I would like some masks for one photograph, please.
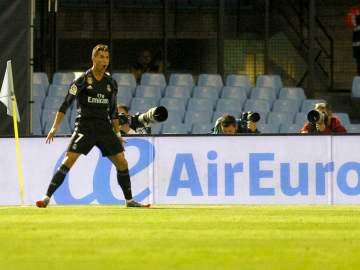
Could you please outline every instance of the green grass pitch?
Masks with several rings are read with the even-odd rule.
[[[121,206],[52,206],[46,209],[38,209],[34,207],[0,207],[0,269],[38,269],[124,269],[128,270],[177,269],[242,269],[360,269],[360,206],[354,206],[156,206],[150,209],[127,209]]]

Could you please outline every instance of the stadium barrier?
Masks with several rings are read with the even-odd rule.
[[[359,160],[360,144],[359,136],[349,136],[186,136],[132,137],[126,138],[126,153],[132,178],[133,193],[137,200],[157,204],[360,204],[360,164]],[[124,202],[122,193],[117,183],[115,167],[94,148],[87,156],[82,156],[71,170],[62,186],[57,190],[52,199],[52,203],[61,204],[120,204]],[[44,145],[44,138],[21,138],[21,144],[24,179],[25,203],[31,204],[43,195],[55,170],[59,165],[70,138],[56,138],[51,145]],[[0,138],[0,205],[15,205],[20,203],[14,139]]]

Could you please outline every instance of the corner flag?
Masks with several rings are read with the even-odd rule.
[[[17,121],[20,121],[20,117],[18,109],[14,91],[13,79],[11,63],[10,59],[7,63],[6,71],[4,77],[4,78],[0,92],[0,100],[7,108],[7,114],[12,116],[13,120],[15,140],[16,151],[18,170],[19,178],[20,196],[21,204],[24,205],[24,194],[23,175],[22,170],[20,150],[19,139],[18,126]]]
[[[11,62],[10,59],[7,63],[6,71],[4,77],[2,85],[0,92],[0,102],[2,102],[7,108],[7,114],[10,116],[14,117],[14,115],[13,110],[14,112],[13,105],[15,108],[16,114],[15,118],[16,117],[17,121],[20,121],[20,117],[14,92],[13,78],[12,71]]]

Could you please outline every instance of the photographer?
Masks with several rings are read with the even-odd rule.
[[[301,133],[325,134],[338,133],[345,133],[347,132],[345,128],[337,117],[333,116],[329,104],[325,103],[317,103],[312,111],[309,112],[307,117],[309,121],[305,123],[303,128],[301,129]]]
[[[218,118],[213,129],[212,135],[213,134],[236,134],[237,132],[237,122],[234,116],[228,114],[224,114],[224,115]]]
[[[260,119],[260,114],[255,112],[244,112],[243,114],[242,112],[241,118],[237,121],[238,123],[237,129],[237,133],[259,133],[258,129],[257,128],[257,123]]]
[[[166,108],[162,106],[150,108],[147,112],[143,113],[139,113],[139,112],[134,115],[129,115],[129,108],[125,105],[119,105],[117,108],[120,128],[120,132],[124,135],[129,134],[151,134],[151,124],[164,121],[168,118],[168,113]]]

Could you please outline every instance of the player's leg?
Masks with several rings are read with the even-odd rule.
[[[49,203],[50,199],[53,194],[60,186],[63,183],[66,176],[70,169],[76,161],[81,154],[79,153],[71,152],[67,152],[61,165],[57,170],[53,176],[51,181],[49,185],[45,196],[40,200],[36,202],[36,205],[41,208],[45,208]]]
[[[132,194],[131,183],[129,173],[127,160],[125,158],[124,152],[121,152],[115,155],[109,156],[108,156],[117,169],[117,177],[118,183],[120,186],[124,194],[124,196],[126,200],[126,206],[129,207],[150,207],[150,205],[148,204],[141,204],[133,200]]]

